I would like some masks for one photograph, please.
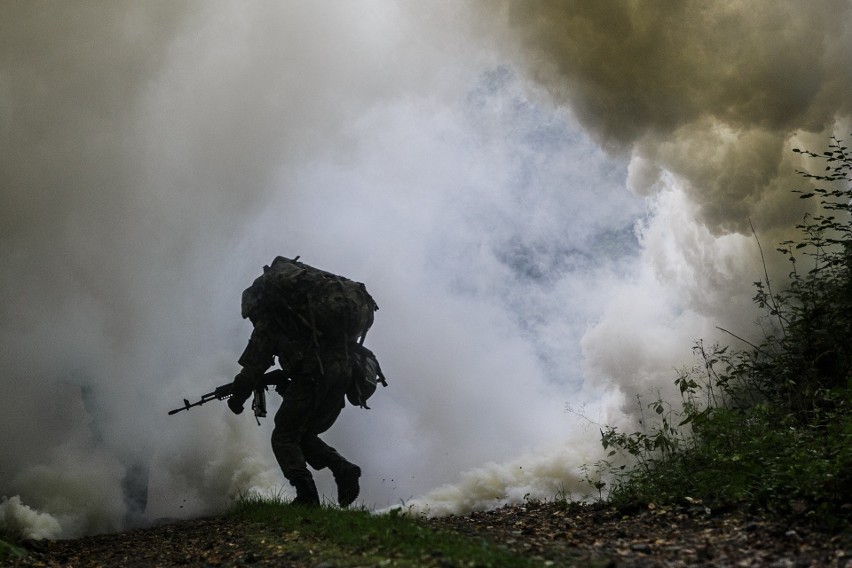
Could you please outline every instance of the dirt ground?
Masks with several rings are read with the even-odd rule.
[[[471,534],[477,534],[531,556],[551,561],[556,566],[585,566],[591,563],[614,567],[769,567],[780,568],[829,567],[852,568],[852,534],[845,532],[828,533],[733,513],[715,514],[698,502],[674,507],[653,507],[624,516],[611,507],[588,507],[578,511],[555,504],[533,504],[434,520],[432,524]]]
[[[626,515],[607,507],[567,508],[557,503],[531,503],[484,512],[422,521],[428,525],[478,537],[515,551],[543,566],[612,567],[760,567],[783,568],[826,567],[852,568],[852,535],[848,532],[824,532],[732,513],[717,514],[697,503],[674,507],[652,507]],[[313,549],[322,550],[322,541],[306,547],[304,542],[290,546],[269,528],[220,517],[179,522],[146,529],[67,540],[30,542],[26,559],[5,560],[9,566],[46,567],[95,567],[120,566],[145,568],[157,566],[282,566],[331,568],[337,564],[320,561]],[[465,566],[439,557],[424,560],[423,566]],[[379,565],[393,566],[398,563],[391,558]]]

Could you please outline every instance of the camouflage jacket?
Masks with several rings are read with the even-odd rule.
[[[272,321],[260,318],[255,324],[247,346],[238,361],[242,369],[235,378],[234,383],[233,396],[241,401],[247,399],[255,388],[264,386],[264,373],[275,364],[276,356],[279,364],[288,377],[295,379],[302,377],[312,377],[322,373],[323,361],[345,360],[347,356],[346,344],[323,344],[307,338],[294,339],[286,335],[283,329]]]

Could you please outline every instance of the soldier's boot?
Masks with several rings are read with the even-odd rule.
[[[311,507],[320,506],[320,502],[317,488],[312,478],[299,478],[290,482],[296,489],[297,495],[290,504]]]
[[[348,507],[358,496],[360,492],[359,479],[361,475],[361,470],[358,466],[347,461],[345,461],[333,468],[333,474],[338,490],[338,502],[341,507]]]

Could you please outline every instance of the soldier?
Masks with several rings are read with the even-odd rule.
[[[333,425],[344,406],[346,393],[352,379],[352,370],[346,341],[331,342],[308,334],[293,337],[293,326],[283,322],[277,314],[265,308],[250,288],[243,293],[243,317],[251,321],[254,328],[247,346],[239,361],[242,369],[234,378],[232,395],[227,404],[235,414],[240,414],[246,401],[255,388],[264,388],[264,374],[273,364],[276,357],[283,371],[290,379],[289,385],[282,393],[283,400],[274,420],[275,424],[271,439],[273,451],[285,477],[297,491],[293,504],[316,506],[320,504],[318,492],[308,465],[317,470],[329,467],[337,484],[339,505],[345,507],[353,503],[359,493],[360,468],[347,460],[318,437]]]

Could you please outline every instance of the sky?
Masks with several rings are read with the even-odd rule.
[[[424,514],[462,513],[522,500],[588,493],[580,466],[600,460],[599,425],[634,426],[641,400],[674,396],[675,369],[689,363],[694,340],[729,340],[717,327],[756,334],[752,283],[764,275],[754,229],[765,249],[792,235],[807,206],[790,193],[805,183],[794,171],[806,167],[793,147],[821,148],[832,134],[842,138],[851,132],[852,5],[844,1],[596,3],[512,1],[458,2],[47,2],[14,0],[0,6],[0,260],[0,386],[0,521],[31,536],[54,538],[113,531],[154,521],[220,512],[246,491],[292,496],[268,447],[272,421],[232,415],[219,401],[169,417],[167,411],[231,381],[251,329],[239,312],[240,293],[276,255],[288,256],[365,283],[380,307],[366,343],[379,357],[391,386],[376,393],[368,410],[348,407],[325,439],[364,470],[359,505],[378,510],[397,505]],[[784,259],[766,257],[770,278],[784,281]],[[328,471],[316,475],[321,493],[334,499]]]

